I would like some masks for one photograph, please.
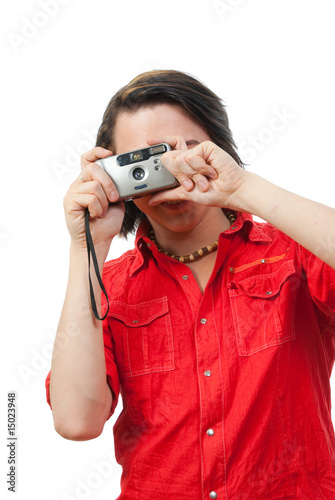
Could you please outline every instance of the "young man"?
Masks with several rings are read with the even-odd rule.
[[[329,381],[335,353],[335,210],[294,195],[241,168],[224,108],[215,94],[189,75],[171,71],[159,71],[142,74],[116,94],[106,110],[95,148],[82,156],[82,174],[70,187],[64,203],[71,244],[69,282],[54,349],[51,374],[47,381],[56,429],[65,438],[79,440],[97,438],[116,406],[120,390],[124,407],[114,427],[116,458],[123,468],[120,500],[131,499],[267,499],[335,499],[335,438],[332,424]],[[168,142],[174,150],[162,156],[164,164],[180,182],[179,187],[120,204],[110,177],[94,162],[99,159],[161,142]],[[84,220],[87,206],[97,258],[109,298],[109,314],[102,324],[91,313]],[[112,239],[120,232],[125,235],[139,224],[134,249],[104,265]],[[250,214],[255,214],[269,223],[255,223]],[[99,297],[99,286],[94,282],[95,297]],[[101,313],[108,306],[103,298]]]

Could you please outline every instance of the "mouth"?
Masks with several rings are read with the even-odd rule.
[[[160,206],[169,211],[175,211],[182,210],[188,207],[190,203],[189,201],[183,200],[172,200],[170,201],[166,201],[160,204]]]

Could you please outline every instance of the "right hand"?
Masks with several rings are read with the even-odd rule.
[[[124,203],[115,204],[118,199],[118,195],[115,185],[109,176],[95,161],[106,157],[114,153],[111,151],[101,147],[95,147],[81,156],[81,165],[82,173],[71,185],[64,199],[65,218],[70,235],[72,244],[81,248],[86,248],[85,223],[84,219],[87,206],[90,214],[90,227],[93,240],[95,246],[101,245],[109,248],[111,241],[120,231],[124,216]]]

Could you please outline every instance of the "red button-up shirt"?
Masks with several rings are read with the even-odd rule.
[[[332,424],[329,380],[335,355],[335,271],[268,223],[255,223],[249,215],[239,214],[234,226],[220,235],[215,268],[202,295],[189,267],[162,254],[148,238],[145,224],[139,228],[134,249],[125,253],[122,257],[105,264],[103,278],[109,292],[110,310],[104,325],[107,378],[114,394],[113,413],[120,391],[123,399],[123,409],[114,427],[116,460],[123,466],[120,500],[159,500],[174,499],[205,500],[213,498],[229,500],[277,500],[282,499],[335,500],[335,438]]]

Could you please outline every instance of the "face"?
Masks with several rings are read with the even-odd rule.
[[[122,113],[118,116],[115,131],[115,149],[114,154],[119,154],[136,149],[142,148],[153,144],[153,140],[157,143],[166,141],[166,136],[181,136],[190,148],[210,138],[206,131],[179,105],[169,104],[159,104],[154,106],[142,108],[138,111]],[[134,202],[139,209],[146,214],[156,233],[160,230],[165,230],[175,232],[186,232],[196,227],[205,218],[210,219],[214,208],[186,201],[175,203],[163,203],[152,208],[148,204],[149,196],[135,199]]]

